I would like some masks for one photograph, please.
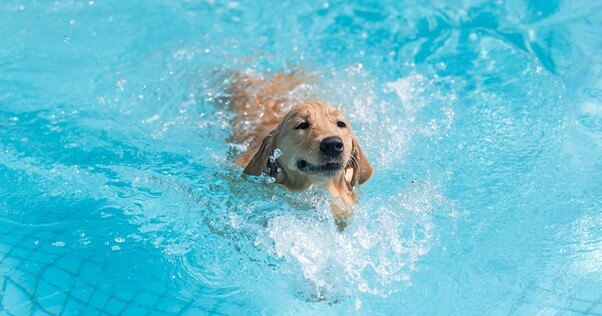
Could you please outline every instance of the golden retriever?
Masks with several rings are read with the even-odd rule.
[[[233,130],[231,141],[240,143],[250,141],[249,149],[235,161],[244,168],[244,174],[257,176],[263,174],[269,175],[278,183],[293,191],[302,191],[313,185],[330,191],[334,197],[339,198],[343,203],[343,207],[333,204],[333,213],[338,220],[346,219],[350,214],[349,206],[357,202],[354,186],[366,182],[373,173],[373,169],[363,153],[352,131],[350,124],[340,110],[326,103],[297,100],[293,97],[293,91],[306,83],[308,77],[294,73],[279,73],[269,78],[256,79],[246,75],[235,75],[228,89],[230,109],[234,111]]]

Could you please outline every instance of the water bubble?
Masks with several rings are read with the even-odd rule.
[[[271,156],[269,156],[269,159],[271,163],[274,163],[282,154],[281,150],[278,148],[276,148]]]
[[[123,91],[127,83],[127,81],[126,80],[122,78],[123,79],[118,80],[116,83],[120,91]]]
[[[54,242],[53,241],[52,246],[57,247],[63,247],[65,246],[65,242],[61,241],[56,241],[58,242]]]

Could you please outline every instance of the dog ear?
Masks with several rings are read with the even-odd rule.
[[[275,178],[277,183],[281,183],[285,181],[285,177],[284,170],[273,156],[275,149],[275,140],[274,131],[271,131],[262,141],[260,147],[244,169],[243,173],[249,175],[258,176],[263,173]]]
[[[348,184],[350,189],[357,183],[362,184],[364,183],[372,176],[373,172],[371,165],[363,153],[356,139],[354,137],[352,144],[352,157],[348,167],[354,169],[350,180]]]

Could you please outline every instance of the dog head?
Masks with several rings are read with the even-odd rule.
[[[302,190],[313,184],[324,184],[328,180],[343,177],[349,190],[357,183],[361,184],[368,180],[373,173],[372,168],[355,139],[349,123],[339,110],[325,103],[305,102],[292,108],[276,128],[264,138],[260,148],[245,168],[244,173],[254,175],[265,173],[275,178],[277,182],[283,184],[292,190]],[[351,175],[347,176],[347,170],[351,170]]]

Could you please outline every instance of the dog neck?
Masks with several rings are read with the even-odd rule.
[[[326,179],[322,181],[315,181],[317,180],[310,181],[305,174],[302,173],[295,170],[287,173],[280,183],[285,186],[290,190],[295,191],[302,191],[306,189],[310,186],[319,187],[327,190],[336,198],[340,199],[343,204],[348,206],[356,203],[357,199],[356,195],[348,184],[347,173],[344,171],[335,177]]]
[[[327,180],[323,186],[327,190],[336,198],[339,198],[345,205],[349,206],[354,204],[358,201],[356,195],[350,187],[348,186],[345,174],[343,171],[339,176]]]

